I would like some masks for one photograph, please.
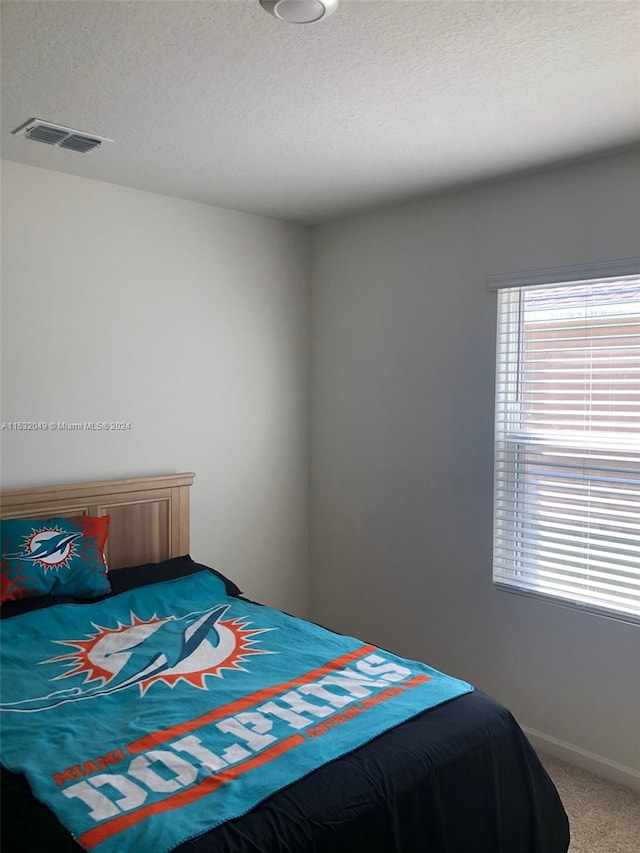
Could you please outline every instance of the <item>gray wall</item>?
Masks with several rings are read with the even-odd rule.
[[[602,618],[492,590],[491,580],[492,453],[495,299],[485,288],[489,274],[637,255],[639,155],[628,154],[322,226],[313,232],[312,429],[312,618],[464,677],[506,702],[524,724],[626,766],[640,768],[640,643],[638,629]],[[234,577],[251,596],[303,615],[307,609],[309,409],[309,236],[296,226],[6,162],[3,169],[2,420],[130,420],[134,428],[127,433],[1,433],[3,487],[188,470],[196,470],[192,509],[192,554]]]
[[[232,576],[250,596],[304,615],[308,605],[308,404],[309,234],[301,227],[7,162],[3,164],[2,420],[119,420],[132,422],[131,432],[2,432],[2,479],[4,488],[187,470],[196,472],[192,498],[192,555]]]
[[[637,256],[640,211],[638,152],[618,156],[328,224],[314,231],[312,318],[311,618],[465,678],[507,703],[522,723],[614,762],[640,769],[640,631],[627,624],[494,590],[491,582],[493,421],[496,299],[486,288],[491,274]]]

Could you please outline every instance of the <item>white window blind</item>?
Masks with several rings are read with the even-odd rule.
[[[521,591],[542,594],[630,620],[640,622],[640,274],[565,283],[510,287],[500,282],[498,297],[494,519],[494,583]]]

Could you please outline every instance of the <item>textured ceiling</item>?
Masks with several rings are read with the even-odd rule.
[[[459,2],[342,0],[335,15],[311,27],[282,24],[262,11],[257,0],[218,2],[102,2],[23,2],[2,3],[2,156],[8,159],[236,209],[312,223],[459,185],[581,157],[640,140],[640,3],[609,0],[602,2]],[[115,143],[82,156],[12,136],[9,131],[33,116],[114,139]]]

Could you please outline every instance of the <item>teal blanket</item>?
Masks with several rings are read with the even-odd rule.
[[[36,797],[48,805],[83,848],[109,853],[133,850],[163,852],[247,811],[277,791],[424,710],[473,690],[471,686],[424,666],[271,609],[226,596],[222,582],[206,571],[185,578],[151,585],[92,604],[63,604],[2,621],[1,760],[9,770],[25,774]]]

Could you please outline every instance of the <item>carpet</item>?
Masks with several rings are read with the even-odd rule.
[[[571,830],[570,853],[640,853],[640,793],[607,780],[546,754],[540,754],[540,758],[557,788],[569,818]]]

